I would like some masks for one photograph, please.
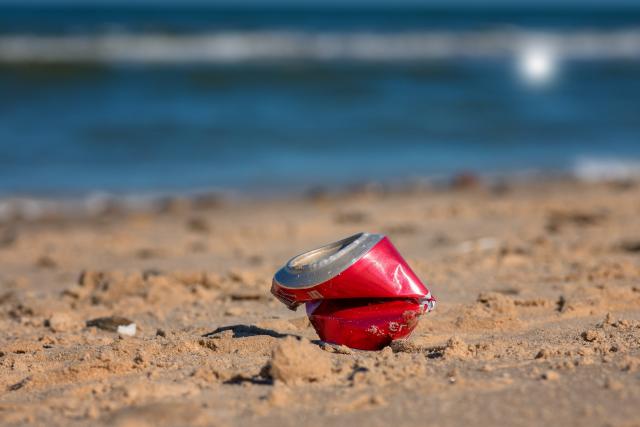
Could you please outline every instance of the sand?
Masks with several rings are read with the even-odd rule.
[[[463,426],[468,424],[618,426],[640,425],[640,185],[557,182],[522,183],[492,188],[473,182],[461,189],[411,189],[390,192],[373,189],[282,200],[172,201],[157,209],[109,209],[91,214],[69,212],[28,218],[5,218],[0,224],[0,425],[214,425],[218,426],[383,425]],[[360,231],[386,233],[439,300],[435,311],[424,316],[411,338],[374,353],[319,343],[302,310],[291,312],[269,294],[270,280],[276,269],[297,253]],[[130,321],[137,326],[133,337],[118,328]]]

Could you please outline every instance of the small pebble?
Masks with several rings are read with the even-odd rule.
[[[121,333],[127,336],[132,330],[135,335],[136,328],[134,322],[126,318],[118,316],[110,316],[108,317],[103,317],[90,320],[86,322],[86,327],[96,327],[100,329],[108,331]],[[121,327],[124,327],[124,332],[119,331]]]
[[[117,333],[122,335],[131,336],[135,336],[136,332],[136,323],[132,323],[128,325],[119,325],[117,328]]]

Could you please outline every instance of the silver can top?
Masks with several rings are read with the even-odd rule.
[[[309,251],[296,256],[290,260],[275,274],[274,278],[281,286],[294,289],[304,289],[324,282],[338,275],[355,263],[385,237],[380,234],[362,232],[346,238]]]

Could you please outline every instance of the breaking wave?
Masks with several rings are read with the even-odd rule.
[[[633,180],[640,178],[640,160],[629,160],[617,158],[598,158],[584,157],[576,160],[573,166],[573,175],[580,180],[588,182]]]
[[[457,58],[500,58],[517,56],[532,46],[553,51],[557,57],[570,60],[629,59],[640,60],[640,28],[634,29],[603,31],[537,32],[516,29],[488,31],[449,32],[425,31],[388,33],[279,31],[221,32],[176,35],[111,33],[88,35],[45,36],[24,34],[0,35],[0,63],[44,62],[51,63],[79,62],[96,63],[226,63],[300,60],[329,61],[340,60],[363,61],[422,61]]]

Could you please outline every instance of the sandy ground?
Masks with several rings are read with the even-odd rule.
[[[388,193],[374,190],[282,201],[239,201],[215,203],[175,201],[155,211],[5,220],[0,225],[0,425],[255,425],[268,426],[331,425],[410,425],[457,426],[473,424],[528,425],[640,426],[640,185],[585,184],[557,182],[459,190],[419,190]],[[295,254],[361,230],[387,234],[439,300],[436,310],[423,317],[411,339],[378,352],[352,351],[320,344],[302,309],[292,313],[268,293],[274,271]],[[86,321],[104,316],[122,316],[136,323],[138,333],[133,337],[86,325]]]

